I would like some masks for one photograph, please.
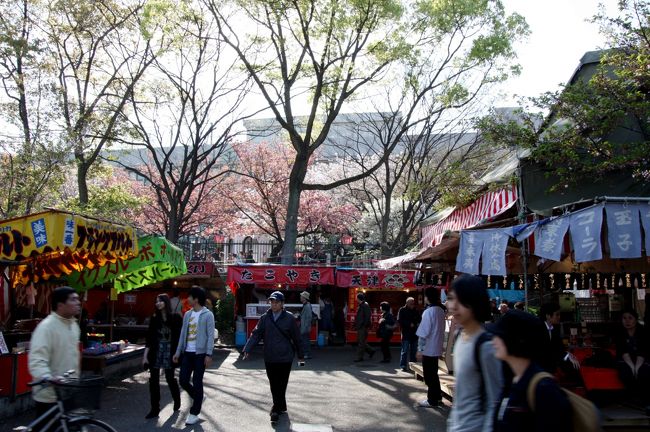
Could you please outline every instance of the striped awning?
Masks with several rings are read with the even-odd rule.
[[[495,191],[486,193],[479,198],[466,208],[457,208],[442,220],[422,228],[422,243],[423,249],[430,247],[434,247],[440,243],[445,232],[450,231],[457,231],[474,227],[491,219],[503,213],[514,205],[517,200],[517,192],[515,188],[506,188]]]

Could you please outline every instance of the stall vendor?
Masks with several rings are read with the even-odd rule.
[[[571,353],[567,351],[562,341],[560,330],[560,306],[556,303],[545,303],[540,310],[540,318],[544,322],[548,337],[548,348],[544,357],[540,361],[540,366],[550,373],[556,373],[559,369],[565,376],[566,380],[574,382],[581,382],[581,377],[577,372],[580,368],[580,364],[576,357]]]
[[[618,363],[619,375],[626,388],[634,394],[643,397],[650,383],[650,364],[648,364],[649,345],[648,336],[643,325],[638,323],[638,315],[636,311],[629,309],[623,312],[621,320],[622,326],[619,331],[616,338],[616,351]]]

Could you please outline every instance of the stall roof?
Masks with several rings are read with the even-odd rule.
[[[101,267],[95,267],[91,269],[85,269],[80,272],[74,272],[66,277],[69,285],[81,291],[113,281],[115,290],[119,293],[128,291],[178,276],[187,273],[187,267],[182,250],[163,237],[150,235],[140,238],[138,242],[140,247],[136,256],[127,260],[119,258],[114,263],[108,263]]]
[[[126,259],[136,254],[138,244],[135,228],[61,210],[52,209],[22,217],[0,221],[0,263],[17,267],[13,274],[14,282],[25,284],[63,275],[89,268],[99,267],[108,262],[114,262],[119,258]]]

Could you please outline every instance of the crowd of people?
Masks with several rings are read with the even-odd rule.
[[[460,329],[453,342],[454,400],[448,419],[448,431],[573,431],[578,418],[570,395],[560,387],[555,376],[580,381],[580,362],[565,348],[560,336],[560,306],[551,302],[542,306],[539,318],[516,307],[502,312],[495,319],[485,283],[480,277],[460,276],[451,284],[445,305],[441,303],[439,290],[431,288],[424,290],[426,307],[422,313],[416,310],[414,297],[409,297],[394,317],[389,302],[380,302],[381,315],[377,332],[384,363],[392,362],[389,343],[398,326],[401,333],[400,369],[408,372],[410,362],[421,362],[428,395],[417,404],[424,409],[444,406],[437,365],[443,353],[447,317],[451,317]],[[186,424],[198,423],[203,401],[203,374],[211,362],[214,345],[214,316],[206,307],[206,291],[196,285],[190,289],[187,301],[191,308],[181,317],[174,309],[174,300],[162,293],[157,296],[149,326],[142,364],[150,373],[149,385],[151,408],[145,418],[156,418],[160,411],[160,370],[163,369],[176,412],[181,406],[180,387],[193,399]],[[247,359],[259,341],[264,341],[263,357],[272,397],[270,417],[274,423],[287,411],[286,392],[293,361],[297,357],[300,366],[311,357],[309,333],[315,316],[312,311],[309,291],[301,292],[300,324],[296,326],[296,317],[284,309],[285,294],[275,290],[269,297],[270,308],[260,319],[243,349],[242,360]],[[79,326],[75,318],[80,312],[79,296],[71,287],[59,287],[52,292],[52,313],[38,325],[32,336],[29,366],[32,377],[60,380],[67,371],[79,369]],[[649,336],[634,309],[622,312],[620,329],[615,337],[617,366],[622,380],[631,394],[647,402],[647,389],[650,384]],[[371,310],[363,293],[359,293],[355,323],[358,341],[356,362],[372,357],[377,351],[366,342],[371,326]],[[47,411],[57,400],[50,387],[33,393],[39,415]],[[175,376],[176,367],[180,367],[179,383]]]

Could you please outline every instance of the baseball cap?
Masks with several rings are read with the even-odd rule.
[[[278,291],[274,291],[269,297],[269,300],[274,300],[284,302],[284,294]]]

